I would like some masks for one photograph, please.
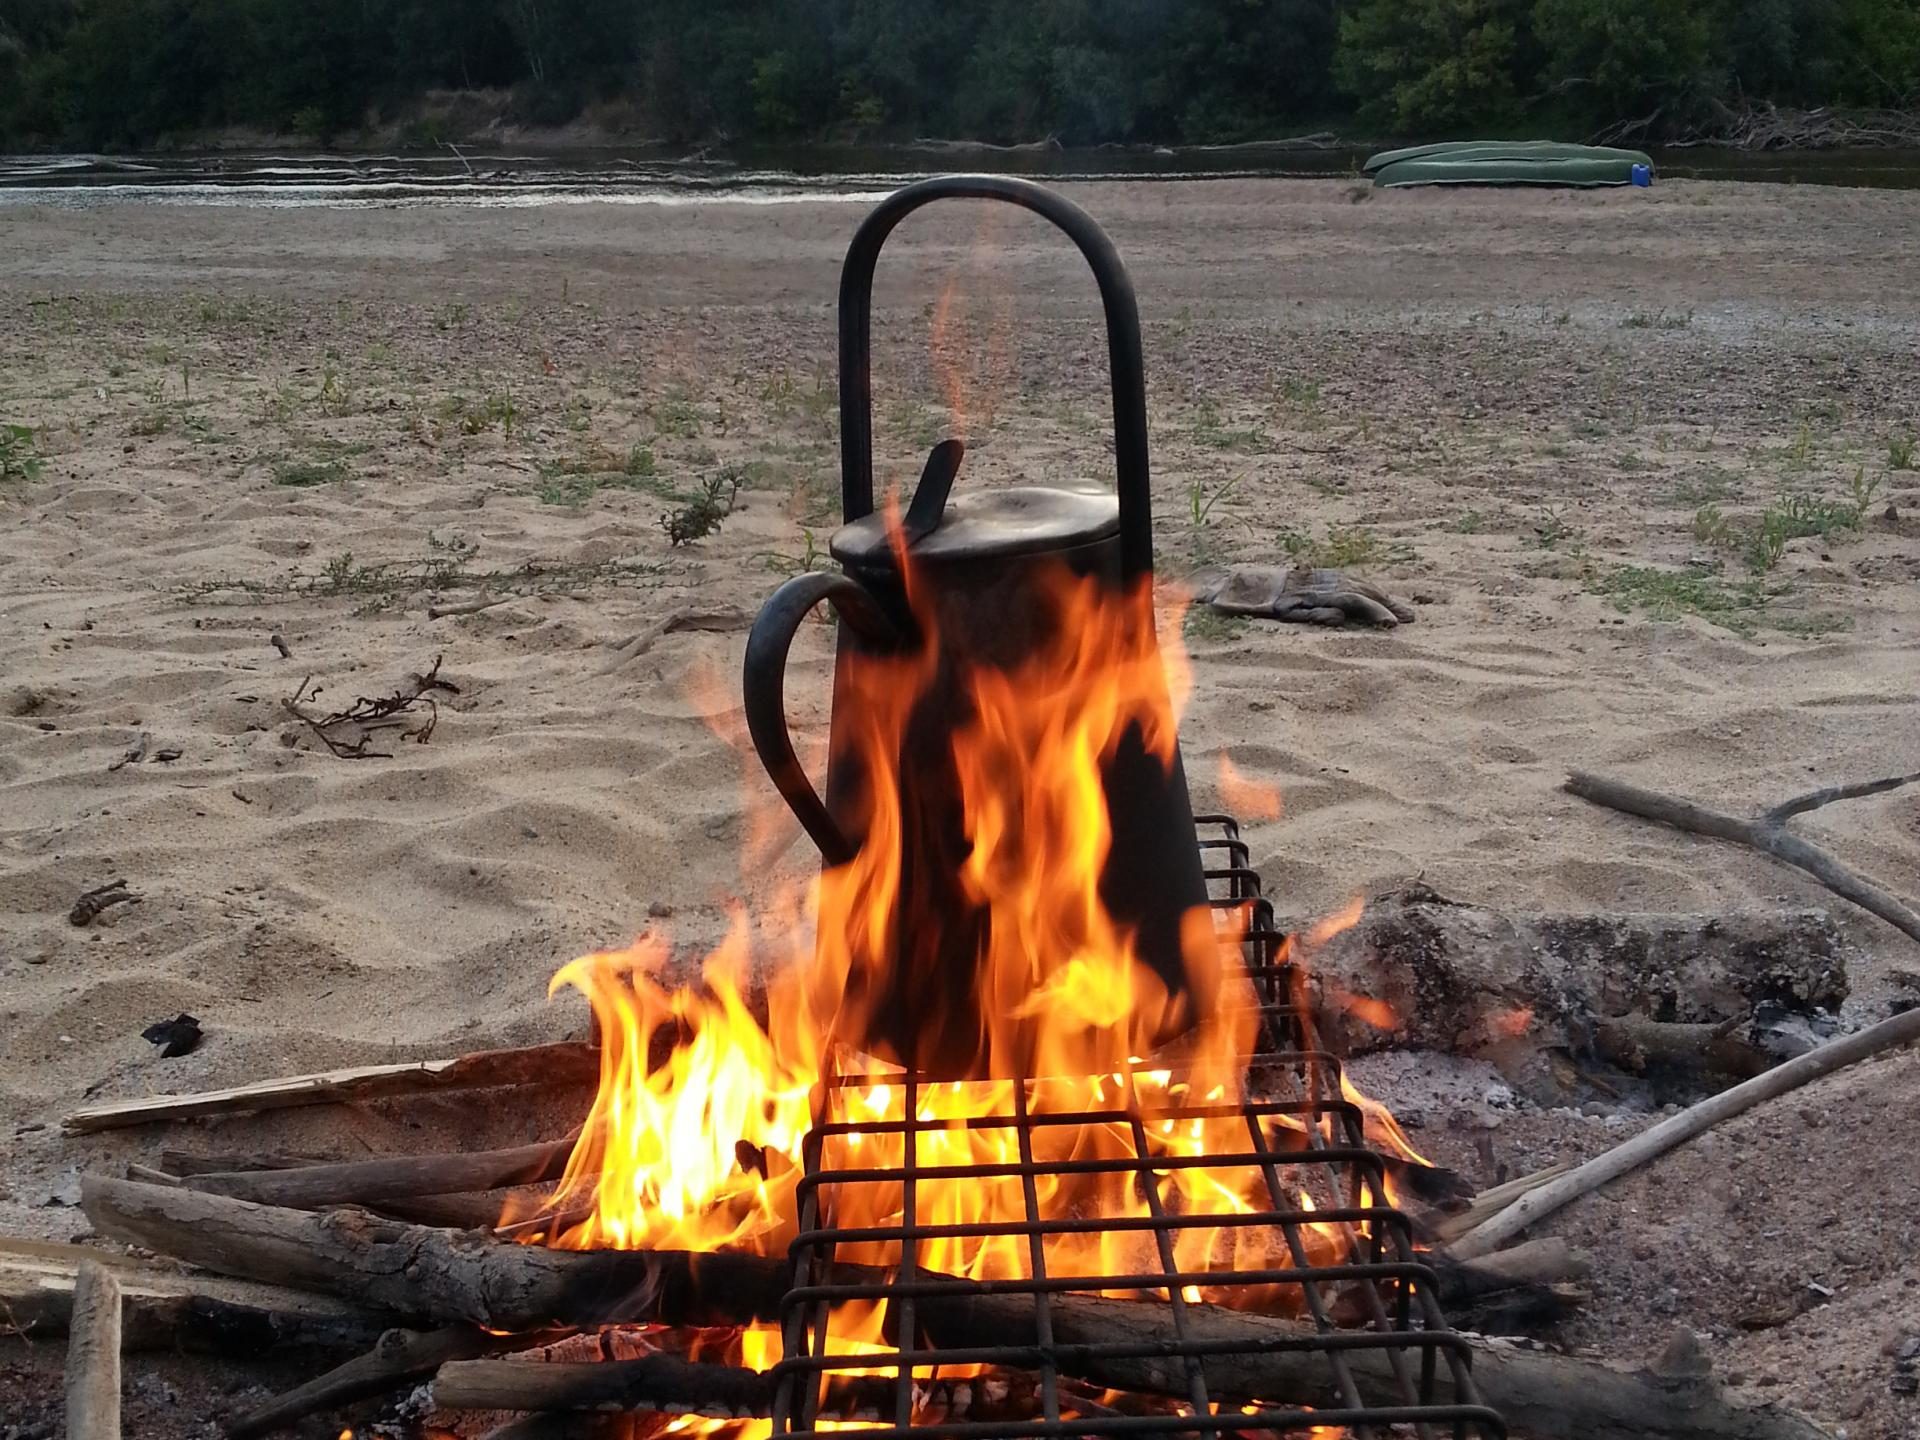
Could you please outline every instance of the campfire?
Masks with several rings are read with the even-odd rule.
[[[1728,1405],[1683,1356],[1654,1376],[1493,1344],[1450,1328],[1443,1309],[1513,1292],[1550,1307],[1580,1264],[1553,1240],[1489,1255],[1475,1228],[1544,1194],[1539,1176],[1475,1200],[1415,1151],[1386,1108],[1358,1092],[1318,1036],[1325,1004],[1392,1023],[1381,1001],[1314,984],[1314,951],[1360,918],[1360,906],[1293,935],[1281,928],[1233,817],[1192,814],[1176,735],[1187,673],[1152,582],[1138,324],[1124,270],[1091,219],[1047,190],[1012,180],[957,176],[901,191],[861,229],[842,290],[843,408],[849,526],[834,541],[844,574],[799,576],[768,601],[746,649],[746,714],[753,745],[824,857],[812,882],[735,922],[689,984],[664,932],[562,966],[551,989],[585,997],[595,1041],[326,1075],[103,1109],[70,1120],[73,1129],[351,1098],[536,1084],[594,1090],[574,1133],[512,1150],[312,1164],[274,1156],[167,1156],[161,1169],[87,1180],[83,1203],[98,1231],[253,1284],[88,1267],[69,1310],[78,1355],[99,1314],[233,1349],[310,1345],[367,1351],[228,1427],[255,1436],[373,1395],[413,1392],[370,1432],[473,1436],[799,1435],[856,1428],[886,1436],[1391,1435],[1804,1435],[1792,1415]],[[942,195],[1008,199],[1058,222],[1092,262],[1109,313],[1119,498],[1058,491],[949,499],[963,448],[943,442],[906,507],[873,505],[864,323],[874,255],[900,217]],[[785,732],[779,672],[794,631],[822,600],[843,616],[825,799],[814,791]],[[1229,771],[1222,786],[1250,814],[1280,813],[1270,789]]]

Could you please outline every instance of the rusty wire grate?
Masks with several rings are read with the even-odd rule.
[[[1387,1199],[1385,1161],[1366,1144],[1362,1112],[1342,1097],[1338,1061],[1316,1048],[1281,935],[1233,819],[1201,816],[1212,903],[1235,920],[1260,1004],[1260,1042],[1244,1102],[1194,1097],[1173,1071],[1142,1068],[1108,1077],[992,1082],[991,1104],[967,1106],[966,1120],[929,1119],[925,1102],[940,1087],[913,1074],[843,1075],[830,1083],[804,1150],[793,1280],[782,1306],[782,1359],[775,1368],[774,1434],[804,1436],[845,1425],[831,1400],[857,1374],[863,1395],[884,1397],[869,1436],[944,1435],[982,1439],[1215,1433],[1505,1436],[1500,1418],[1477,1399],[1462,1338],[1448,1329],[1407,1220]],[[1000,1190],[1002,1220],[949,1219],[922,1194],[926,1182],[957,1182],[970,1192]],[[1243,1364],[1258,1356],[1285,1360],[1296,1379],[1284,1404],[1248,1389]],[[958,1243],[995,1248],[992,1280],[964,1280],[931,1264]],[[1228,1187],[1252,1208],[1217,1215],[1183,1204],[1183,1176]],[[843,1353],[851,1316],[870,1315],[858,1353]],[[1072,1202],[1095,1191],[1124,1202],[1098,1214]],[[1167,1137],[1206,1134],[1205,1153],[1184,1152]],[[889,1272],[850,1272],[835,1261],[878,1259]],[[1125,1384],[1145,1364],[1159,1368],[1159,1386]],[[1310,1369],[1313,1409],[1298,1399],[1303,1365]],[[835,1217],[888,1214],[889,1224],[849,1224]],[[1283,1316],[1274,1322],[1246,1321],[1222,1310]],[[950,1378],[985,1375],[992,1384],[945,1384]]]

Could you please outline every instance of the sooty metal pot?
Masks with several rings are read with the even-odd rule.
[[[905,216],[939,198],[987,199],[1019,205],[1046,218],[1072,238],[1094,271],[1107,320],[1118,493],[1032,487],[948,497],[963,450],[951,439],[935,447],[901,524],[918,603],[935,637],[931,679],[908,718],[896,763],[901,818],[901,889],[888,959],[856,1006],[868,1016],[863,1048],[941,1079],[987,1074],[975,974],[992,920],[961,883],[969,847],[953,753],[953,735],[974,713],[964,678],[979,667],[1016,668],[1055,617],[1039,591],[1042,573],[1061,564],[1119,590],[1150,584],[1153,560],[1143,364],[1137,307],[1129,276],[1109,238],[1084,210],[1044,187],[1005,176],[952,176],[912,184],[884,200],[859,227],[844,263],[839,298],[840,411],[845,525],[832,538],[829,551],[845,572],[796,576],[769,597],[749,635],[743,675],[745,712],[752,740],[773,781],[831,867],[849,864],[863,843],[864,763],[852,736],[850,669],[864,657],[899,656],[922,643],[884,517],[874,513],[870,376],[871,290],[876,259],[888,235]],[[1189,981],[1181,945],[1183,915],[1208,901],[1184,773],[1176,745],[1170,766],[1149,750],[1135,723],[1102,766],[1112,845],[1100,879],[1101,898],[1116,922],[1135,931],[1135,952],[1184,1003],[1176,1031],[1206,1014],[1211,999]],[[784,673],[789,644],[806,614],[823,600],[835,608],[840,622],[825,798],[816,792],[795,755],[784,717]]]

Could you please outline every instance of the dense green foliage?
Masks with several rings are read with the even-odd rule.
[[[1439,135],[1492,126],[1583,132],[1623,119],[1656,116],[1654,138],[1746,101],[1892,107],[1920,100],[1920,0],[0,0],[0,140],[95,146],[135,145],[233,126],[320,138],[402,125],[402,138],[425,144],[476,119],[441,91],[503,91],[509,123],[555,126],[580,116],[670,139],[895,138],[925,134],[1007,140],[1202,142],[1246,138],[1356,117],[1372,135]]]

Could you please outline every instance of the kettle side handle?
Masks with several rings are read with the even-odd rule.
[[[994,199],[1020,206],[1049,220],[1075,243],[1089,264],[1098,285],[1107,326],[1120,518],[1120,559],[1123,579],[1132,581],[1153,573],[1150,477],[1143,352],[1137,303],[1131,279],[1110,237],[1086,211],[1051,189],[1017,177],[994,175],[950,175],[917,182],[892,193],[871,212],[857,230],[844,262],[839,296],[839,380],[844,514],[850,522],[873,512],[871,381],[871,300],[874,271],[880,249],[901,220],[923,206],[942,198]]]
[[[892,645],[901,639],[897,628],[868,591],[842,573],[819,572],[797,575],[780,586],[764,603],[749,633],[743,664],[743,707],[750,738],[774,785],[831,867],[853,860],[858,847],[847,837],[812,784],[793,747],[784,711],[784,677],[790,644],[808,612],[826,600],[849,626],[874,643]]]

